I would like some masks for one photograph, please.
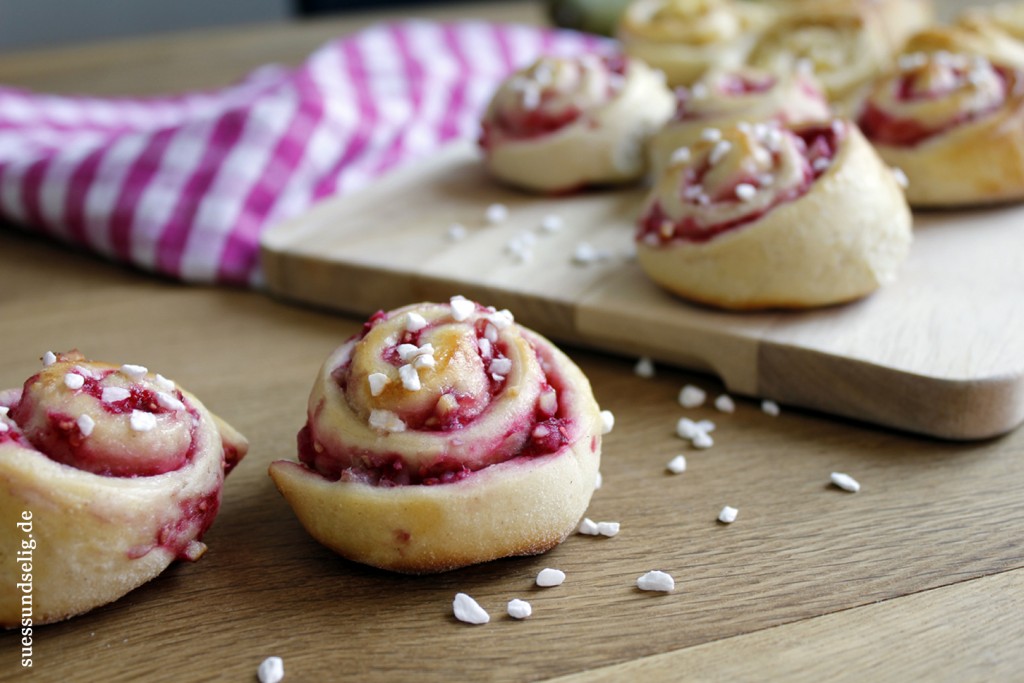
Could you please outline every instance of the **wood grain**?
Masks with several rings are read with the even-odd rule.
[[[946,438],[986,438],[1015,428],[1024,418],[1024,299],[1023,244],[1019,232],[1024,210],[1018,207],[915,216],[915,244],[897,282],[859,302],[813,311],[746,314],[715,311],[682,302],[657,289],[627,256],[643,189],[594,192],[566,197],[535,197],[498,186],[483,171],[478,152],[469,143],[455,145],[429,161],[404,168],[363,193],[325,201],[308,214],[271,228],[264,234],[262,255],[269,291],[286,298],[353,313],[366,314],[416,299],[442,299],[457,292],[515,310],[521,320],[553,338],[623,354],[642,355],[719,375],[732,391]],[[611,254],[607,260],[584,267],[572,261],[574,250],[583,241]],[[525,264],[508,253],[508,243],[526,234],[538,240]],[[499,225],[486,225],[483,214],[492,202],[509,206],[510,218]],[[562,217],[565,228],[547,237],[537,227],[549,213]],[[453,222],[467,227],[470,235],[457,243],[445,238]]]
[[[395,577],[344,562],[309,540],[272,487],[265,468],[274,458],[292,458],[306,398],[318,365],[334,346],[358,327],[360,321],[283,305],[256,293],[176,285],[126,270],[0,226],[0,387],[15,386],[36,369],[42,351],[77,346],[96,358],[143,363],[182,382],[250,438],[253,450],[227,482],[223,511],[207,537],[211,551],[196,564],[175,564],[159,578],[115,603],[74,620],[36,630],[33,671],[21,670],[19,633],[0,633],[0,681],[112,681],[253,680],[258,662],[271,653],[284,657],[288,681],[520,680],[766,680],[981,681],[1016,680],[1024,666],[1020,627],[1024,522],[1024,431],[969,444],[941,442],[787,408],[773,419],[742,399],[734,416],[704,408],[686,413],[718,421],[715,448],[692,452],[671,433],[683,412],[674,402],[680,384],[692,381],[716,392],[723,388],[714,378],[661,367],[653,381],[634,377],[630,360],[569,348],[591,379],[601,403],[618,415],[604,452],[605,487],[596,493],[589,515],[623,522],[623,533],[612,539],[573,537],[547,556],[503,561],[438,577]],[[223,84],[259,62],[296,60],[327,37],[360,24],[359,20],[249,29],[0,58],[0,80],[45,89],[138,93]],[[475,595],[496,617],[487,627],[468,627],[451,619],[450,602],[456,589]],[[642,595],[632,587],[637,575],[656,566],[673,572],[680,584],[674,595]],[[540,17],[536,3],[488,3],[472,10],[477,15],[516,18]],[[534,573],[545,565],[562,567],[570,577],[561,588],[543,591],[530,587]],[[501,617],[502,604],[515,595],[534,602],[535,616],[521,624]],[[826,485],[829,471],[847,470],[865,485],[856,495]],[[759,354],[742,362],[773,366],[772,381],[784,381],[788,360]],[[664,462],[685,451],[690,469],[678,478],[663,473]],[[723,503],[740,508],[732,527],[713,521]],[[799,374],[814,378],[815,366],[808,362]],[[469,10],[447,6],[449,17]],[[552,323],[564,313],[552,305]]]
[[[683,411],[674,400],[684,381],[721,391],[716,381],[661,367],[653,380],[638,379],[630,361],[569,349],[593,382],[600,402],[618,416],[617,430],[606,438],[604,483],[587,513],[595,519],[621,521],[623,532],[612,540],[577,536],[542,557],[505,560],[436,577],[397,577],[337,559],[306,536],[265,475],[270,460],[293,457],[307,393],[319,364],[332,347],[358,328],[358,321],[284,306],[253,293],[179,286],[149,279],[9,232],[0,232],[0,317],[18,321],[0,339],[0,386],[15,386],[33,371],[42,350],[76,345],[99,359],[142,363],[180,381],[251,438],[253,450],[228,481],[222,513],[207,538],[211,551],[196,564],[179,564],[124,599],[74,620],[38,630],[35,657],[45,680],[147,680],[249,678],[263,656],[279,654],[294,680],[318,680],[331,671],[365,681],[536,680],[565,675],[759,632],[1024,566],[1024,506],[1018,493],[1024,472],[1024,432],[975,444],[945,444],[789,410],[773,419],[744,399],[733,416],[705,407],[685,414],[717,421],[715,448],[692,452],[672,431]],[[494,614],[493,623],[476,629],[453,621],[449,605],[456,590],[469,592]],[[635,578],[652,567],[672,572],[681,588],[673,595],[642,594],[634,588]],[[562,588],[533,589],[533,576],[544,566],[558,566],[570,576]],[[16,633],[0,637],[0,669],[18,677]],[[512,596],[531,600],[536,614],[522,624],[500,616]],[[828,485],[829,472],[845,470],[863,482],[862,492],[851,495]],[[666,475],[663,464],[680,451],[689,456],[689,470],[681,476]],[[738,522],[725,527],[714,520],[725,503],[740,509]],[[973,633],[949,636],[972,652]],[[916,621],[914,609],[900,611],[903,627]],[[672,679],[670,663],[654,671]],[[827,628],[839,638],[845,625]],[[734,654],[723,666],[741,666]]]

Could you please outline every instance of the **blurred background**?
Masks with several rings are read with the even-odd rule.
[[[433,4],[457,4],[451,0],[305,0],[0,0],[0,52],[82,43],[120,37],[137,36],[199,28],[260,23],[340,13],[353,10],[382,9],[408,7],[412,9]],[[473,4],[485,3],[489,0],[460,0],[469,10]]]

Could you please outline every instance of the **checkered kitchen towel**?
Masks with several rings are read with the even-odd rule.
[[[603,39],[566,31],[474,22],[443,24],[410,20],[377,26],[323,46],[295,71],[267,65],[237,84],[219,91],[146,99],[49,96],[0,86],[0,216],[27,229],[86,248],[111,259],[186,281],[259,285],[258,240],[262,228],[298,214],[324,196],[354,191],[402,162],[422,157],[453,139],[475,136],[478,119],[497,84],[512,71],[542,54],[575,54],[607,48]]]

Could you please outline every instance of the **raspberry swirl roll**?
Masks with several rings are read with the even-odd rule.
[[[980,55],[938,51],[903,54],[895,72],[877,82],[863,108],[857,122],[885,161],[903,170],[909,180],[907,197],[913,207],[949,207],[1010,201],[1024,199],[1024,79],[1019,68],[997,64]]]
[[[31,574],[33,621],[41,625],[80,614],[115,600],[161,573],[175,559],[195,561],[207,550],[201,540],[219,510],[224,477],[246,453],[248,446],[243,436],[208,411],[198,399],[168,379],[135,365],[114,366],[86,360],[79,352],[44,357],[45,369],[28,379],[22,388],[0,392],[0,517],[6,521],[0,535],[0,598],[0,623],[8,628],[21,622],[19,574]]]
[[[627,6],[620,21],[618,35],[627,53],[664,72],[671,86],[691,85],[712,67],[727,69],[741,65],[761,30],[769,24],[775,14],[762,4],[743,0],[636,0]]]
[[[515,323],[510,315],[456,296],[449,304],[417,304],[371,317],[361,333],[334,351],[322,367],[309,399],[307,424],[299,434],[299,462],[276,461],[269,473],[307,531],[317,540],[347,558],[384,569],[409,573],[437,572],[508,556],[541,553],[558,544],[574,529],[589,503],[600,463],[601,416],[588,381],[576,365],[547,340]]]
[[[662,74],[631,58],[584,55],[576,58],[544,57],[508,78],[496,91],[483,117],[480,143],[489,172],[498,179],[526,190],[547,193],[566,193],[586,186],[627,182],[639,179],[646,171],[645,145],[648,137],[670,117],[675,103]]]
[[[963,11],[957,19],[956,24],[962,26],[973,29],[983,27],[988,30],[996,31],[1018,41],[1024,41],[1024,1],[1014,3],[1000,3],[993,5],[978,6],[970,7]]]
[[[709,129],[691,148],[681,148],[648,197],[638,225],[637,240],[639,264],[658,284],[687,299],[728,309],[799,308],[828,305],[862,297],[893,278],[911,240],[911,215],[893,173],[884,165],[853,124],[838,119],[830,123],[789,130],[774,124],[740,124],[723,130]]]
[[[748,64],[779,73],[785,73],[801,69],[809,69],[821,83],[831,103],[842,113],[851,110],[870,81],[890,66],[896,51],[877,16],[865,7],[826,4],[817,10],[809,8],[802,12],[792,12],[774,24],[772,28],[763,34],[749,56]]]
[[[657,173],[667,165],[673,151],[696,142],[707,127],[725,127],[741,122],[777,121],[785,125],[794,125],[831,119],[831,111],[823,90],[811,73],[797,72],[778,74],[750,67],[742,67],[734,70],[712,72],[689,88],[681,87],[676,89],[677,107],[675,115],[650,141],[650,155],[652,166]]]

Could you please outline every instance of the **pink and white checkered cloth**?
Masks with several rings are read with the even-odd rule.
[[[454,139],[475,136],[480,114],[501,79],[540,54],[576,54],[608,48],[602,39],[574,32],[477,22],[441,24],[418,20],[376,26],[323,46],[295,71],[273,66],[259,68],[241,82],[224,90],[147,99],[48,96],[0,86],[0,216],[18,225],[143,269],[192,282],[259,285],[258,238],[265,227],[298,214],[323,197],[356,190],[400,163],[422,157]]]

